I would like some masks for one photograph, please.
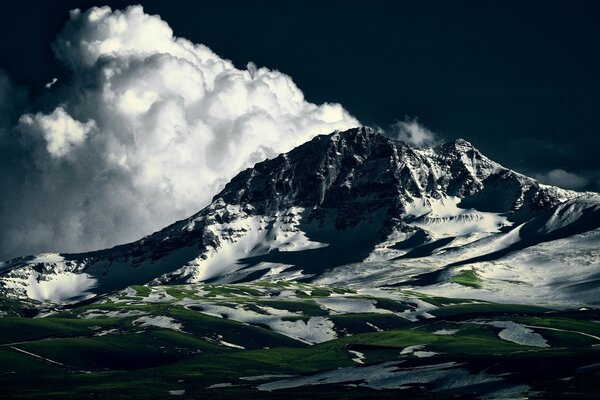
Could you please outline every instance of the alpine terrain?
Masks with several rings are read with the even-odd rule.
[[[491,160],[463,139],[431,147],[413,147],[365,127],[318,136],[295,149],[237,174],[204,210],[140,240],[109,249],[77,254],[41,254],[0,262],[0,383],[15,390],[0,395],[15,398],[79,398],[83,396],[137,398],[182,396],[210,398],[397,398],[401,396],[432,399],[599,398],[600,369],[600,206],[600,194],[570,191],[542,184]],[[33,383],[27,377],[34,373],[41,377]]]

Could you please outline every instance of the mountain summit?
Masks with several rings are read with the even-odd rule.
[[[211,282],[229,283],[259,280],[292,280],[374,286],[420,286],[422,291],[458,295],[471,290],[471,297],[494,298],[517,296],[546,301],[573,302],[599,298],[593,282],[598,276],[600,232],[600,195],[589,193],[579,193],[541,184],[492,161],[463,139],[428,148],[415,148],[365,127],[319,136],[287,153],[259,163],[235,176],[204,210],[138,241],[105,250],[79,254],[47,254],[20,258],[0,264],[0,289],[7,295],[46,301],[72,302],[134,285]],[[457,283],[466,273],[474,281],[470,286]]]

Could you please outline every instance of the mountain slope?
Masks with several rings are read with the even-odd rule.
[[[600,228],[600,197],[596,194],[582,194],[544,185],[493,162],[463,139],[431,148],[417,149],[363,127],[317,137],[293,150],[241,172],[199,213],[133,243],[90,253],[24,257],[0,264],[0,288],[10,296],[71,302],[137,284],[159,284],[213,282],[229,283],[261,279],[351,283],[360,284],[359,276],[364,276],[363,284],[427,286],[432,290],[465,290],[464,286],[450,281],[468,265],[473,269],[482,263],[490,263],[550,241],[559,241]],[[594,254],[588,262],[593,266],[580,273],[578,266],[570,266],[574,280],[591,281],[600,261]],[[592,239],[591,250],[598,244]]]

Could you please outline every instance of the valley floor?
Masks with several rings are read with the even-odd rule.
[[[333,399],[348,398],[470,399],[598,399],[600,394],[600,311],[585,309],[567,311],[524,305],[500,304],[475,300],[443,298],[395,288],[353,289],[282,282],[259,282],[250,284],[165,286],[159,287],[135,286],[102,298],[60,309],[49,307],[35,315],[41,304],[0,299],[0,398],[44,399],[255,398]]]

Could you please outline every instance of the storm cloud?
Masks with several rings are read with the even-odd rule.
[[[106,7],[72,11],[68,22],[52,45],[55,57],[67,70],[66,76],[48,85],[42,101],[27,113],[0,109],[0,154],[5,155],[0,162],[3,195],[0,200],[0,259],[45,251],[79,251],[101,248],[137,239],[197,211],[208,203],[223,185],[239,171],[265,159],[287,151],[317,135],[359,125],[358,121],[338,104],[316,105],[306,101],[302,92],[286,74],[250,63],[246,69],[238,69],[229,61],[218,56],[206,46],[175,37],[169,25],[158,16],[146,14],[140,5],[119,12]],[[0,74],[0,100],[16,92],[7,78]]]

